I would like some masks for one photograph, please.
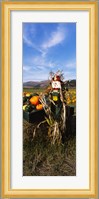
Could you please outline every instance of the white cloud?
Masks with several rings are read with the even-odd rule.
[[[25,36],[23,34],[23,40],[26,45],[27,43],[27,45],[32,47],[33,45],[31,41]]]
[[[48,60],[44,57],[41,54],[40,56],[36,56],[33,58],[32,59],[30,65],[24,65],[23,68],[23,79],[24,83],[26,81],[39,81],[48,79],[49,73],[50,71],[54,69],[56,65],[55,62],[51,61],[53,60]]]
[[[31,66],[29,66],[23,65],[23,72],[29,72],[31,70]]]
[[[23,72],[27,72],[29,70],[27,66],[23,66]]]
[[[42,56],[35,56],[32,61],[33,65],[34,66],[38,68],[43,70],[46,69],[46,70],[54,68],[56,64],[54,64],[56,63],[50,60],[47,60],[46,57],[45,57],[41,55]]]
[[[39,52],[43,54],[44,53],[46,53],[38,47],[37,48],[37,44],[36,46],[29,38],[28,40],[28,36],[27,38],[24,34],[23,37],[24,43],[25,43],[30,47],[31,47]]]
[[[36,33],[36,31],[35,24],[31,23],[27,23],[27,25],[23,23],[23,33],[26,37],[30,37],[30,35],[33,39],[35,37]]]
[[[66,36],[66,29],[65,31],[64,26],[60,25],[59,25],[56,30],[57,31],[52,32],[50,38],[42,44],[42,48],[45,49],[47,49],[62,43],[64,40]]]

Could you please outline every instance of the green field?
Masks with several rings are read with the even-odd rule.
[[[23,92],[33,92],[33,93],[37,92],[38,93],[43,92],[48,88],[36,88],[38,89],[34,88],[23,88]],[[69,90],[74,91],[77,89],[75,88],[69,88]]]
[[[33,88],[23,88],[23,92],[38,93],[46,91],[44,90],[46,89],[41,88],[37,89]]]

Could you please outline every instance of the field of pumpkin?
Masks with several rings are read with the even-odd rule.
[[[76,90],[75,89],[71,89],[67,92],[65,92],[65,100],[68,105],[72,104],[76,104]]]

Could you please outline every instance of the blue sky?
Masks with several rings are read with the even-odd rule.
[[[58,69],[63,70],[64,76],[64,80],[71,79],[76,79],[76,23],[23,23],[23,82],[30,81],[38,81],[47,80],[49,75],[49,72],[53,71],[54,72],[58,70]]]

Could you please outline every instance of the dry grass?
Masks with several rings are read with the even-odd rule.
[[[33,131],[35,128],[37,124],[30,124],[25,121],[24,122],[24,129],[23,136],[24,140],[23,147],[23,175],[26,176],[72,176],[76,175],[76,139],[75,132],[71,132],[70,134],[65,137],[64,144],[63,143],[59,144],[55,143],[57,144],[52,145],[48,136],[48,125],[47,123],[41,124],[40,129],[39,127],[34,138],[33,137]]]

